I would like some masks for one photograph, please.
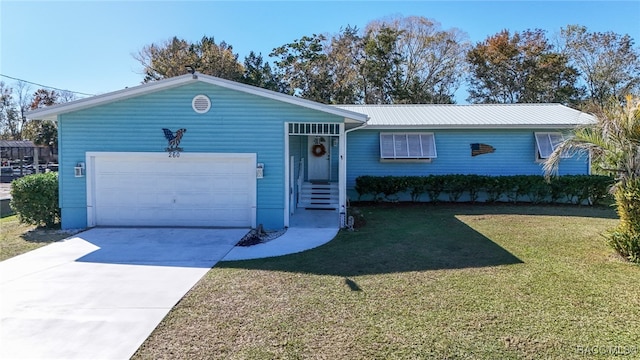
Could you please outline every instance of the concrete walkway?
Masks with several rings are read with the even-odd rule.
[[[245,260],[272,257],[281,256],[305,251],[325,244],[332,240],[338,232],[338,227],[334,228],[289,228],[286,233],[279,237],[266,243],[245,247],[234,247],[223,259],[223,261]]]
[[[223,258],[248,231],[241,229],[123,229],[96,228],[16,257],[0,262],[0,359],[129,359],[137,349],[170,310],[216,262]]]
[[[325,244],[329,242],[338,234],[339,215],[338,211],[316,210],[297,209],[290,219],[290,226],[282,236],[268,242],[247,247],[235,247],[224,257],[223,261],[245,260],[281,256],[305,251]]]

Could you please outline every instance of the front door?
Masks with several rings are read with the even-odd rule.
[[[308,158],[308,181],[329,181],[330,177],[330,138],[327,136],[308,136],[308,149],[309,153]]]

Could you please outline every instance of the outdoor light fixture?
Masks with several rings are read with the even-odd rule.
[[[194,66],[190,65],[186,65],[185,68],[188,73],[192,74],[192,78],[195,79],[199,78],[198,77],[195,73],[196,71]]]
[[[85,166],[84,162],[78,162],[74,168],[74,171],[75,177],[83,177],[85,173]]]
[[[257,179],[261,179],[264,178],[264,163],[257,163],[256,172],[256,177]]]

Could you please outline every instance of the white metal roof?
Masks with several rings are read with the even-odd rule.
[[[368,115],[370,119],[367,123],[367,127],[392,128],[516,128],[534,127],[539,128],[570,128],[595,122],[596,118],[592,115],[575,110],[560,104],[493,104],[471,105],[335,105],[339,108]]]
[[[179,86],[200,81],[206,83],[271,99],[300,106],[343,117],[352,122],[361,123],[367,121],[367,116],[361,113],[351,111],[280,93],[207,75],[198,73],[179,76],[145,84],[75,101],[34,110],[27,113],[28,119],[56,120],[58,115],[88,108],[104,104]]]

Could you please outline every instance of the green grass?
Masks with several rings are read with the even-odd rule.
[[[17,216],[13,215],[5,218],[0,218],[0,261],[19,255],[51,243],[69,237],[69,233],[53,229],[47,229],[41,228],[31,225],[23,224],[19,222]]]
[[[609,358],[605,350],[629,351],[640,357],[640,267],[623,261],[606,246],[602,233],[616,224],[615,213],[610,209],[589,207],[425,204],[364,206],[360,208],[368,225],[354,232],[342,232],[329,244],[300,254],[268,259],[220,263],[205,276],[167,316],[135,355],[135,359],[181,359],[204,358],[237,359],[286,359],[309,358],[344,359],[530,359],[545,358],[560,359]],[[593,356],[594,346],[602,354]]]

